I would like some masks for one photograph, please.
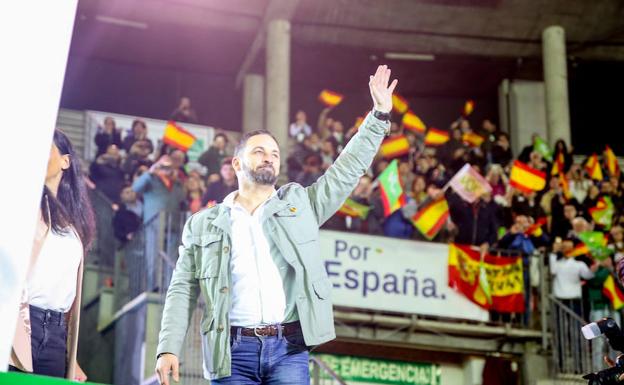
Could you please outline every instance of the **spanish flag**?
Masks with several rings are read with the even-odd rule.
[[[343,95],[333,91],[327,89],[323,89],[319,95],[319,101],[328,107],[334,107],[341,103],[344,97]]]
[[[364,121],[364,117],[361,116],[357,116],[354,125],[355,128],[356,126],[359,130],[359,128],[362,124]]]
[[[411,111],[406,111],[408,112],[403,115],[402,122],[405,128],[413,132],[420,134],[424,134],[426,127],[423,121],[415,114]]]
[[[565,161],[563,152],[559,152],[556,157],[551,169],[551,174],[552,176],[564,173]]]
[[[566,253],[566,257],[576,257],[584,255],[590,255],[591,251],[587,245],[583,243],[578,243],[573,249]]]
[[[418,211],[411,219],[414,226],[417,229],[429,240],[433,239],[443,227],[447,220],[450,213],[448,204],[445,198],[441,196],[441,198],[430,202]]]
[[[479,135],[474,132],[470,131],[463,134],[462,139],[465,143],[472,147],[479,147],[483,143],[484,139],[483,137]]]
[[[400,135],[400,136],[389,138],[383,141],[381,145],[380,150],[382,156],[387,159],[391,159],[399,157],[408,154],[410,146],[409,142],[405,135]]]
[[[352,198],[347,198],[347,199],[340,208],[337,213],[340,215],[344,216],[357,217],[365,220],[367,217],[371,208],[371,207],[357,202],[351,199]]]
[[[624,307],[624,294],[620,285],[616,281],[611,273],[603,283],[603,287],[602,291],[603,295],[609,299],[611,303],[613,310],[619,310]]]
[[[523,192],[540,191],[546,186],[546,175],[544,172],[534,169],[527,165],[517,160],[513,164],[510,177],[510,185]]]
[[[605,151],[605,158],[608,171],[611,176],[619,177],[620,173],[620,169],[619,164],[617,158],[611,148],[607,144]]]
[[[561,186],[564,197],[566,200],[570,200],[573,196],[569,186],[569,183],[567,178],[563,172],[559,174],[559,178],[560,186]]]
[[[467,100],[464,105],[462,112],[462,116],[465,117],[469,116],[473,111],[475,106],[475,102],[472,100]]]
[[[448,266],[449,286],[483,308],[503,312],[516,312],[521,313],[525,311],[523,265],[521,257],[498,257],[487,254],[481,257],[479,251],[470,246],[454,244],[449,244]]]
[[[595,180],[602,181],[603,177],[601,166],[597,156],[595,153],[586,161],[585,169],[590,177]]]
[[[173,121],[168,121],[165,130],[163,138],[163,143],[171,146],[181,150],[185,152],[195,143],[196,137],[192,134],[184,129]]]
[[[430,128],[427,133],[424,140],[424,144],[427,146],[438,146],[444,144],[449,141],[450,137],[449,133],[447,131],[441,130],[434,128]]]
[[[393,94],[392,97],[393,110],[397,112],[399,114],[403,114],[407,112],[409,107],[408,103],[406,99],[397,94]]]
[[[540,217],[535,223],[530,226],[529,227],[525,232],[526,235],[536,237],[540,237],[543,235],[543,231],[542,226],[546,224],[547,224],[547,218],[545,217]]]

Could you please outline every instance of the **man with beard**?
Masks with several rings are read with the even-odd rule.
[[[308,348],[335,339],[332,304],[330,297],[331,285],[320,257],[319,240],[319,227],[337,211],[369,167],[382,140],[389,130],[393,91],[397,83],[396,79],[389,85],[390,71],[386,66],[379,66],[375,75],[370,77],[369,86],[374,108],[333,165],[314,183],[306,188],[292,182],[276,190],[275,185],[280,169],[280,147],[269,131],[261,130],[245,134],[236,148],[232,163],[237,176],[239,189],[226,197],[222,203],[193,215],[186,223],[179,258],[166,297],[158,346],[156,370],[161,384],[169,385],[169,374],[177,382],[179,378],[179,358],[186,332],[201,291],[205,304],[201,327],[204,376],[214,384],[309,384]]]

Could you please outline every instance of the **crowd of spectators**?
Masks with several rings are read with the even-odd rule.
[[[152,220],[161,212],[185,212],[194,213],[207,206],[220,201],[230,192],[237,189],[237,181],[230,159],[226,154],[228,138],[224,133],[216,133],[212,145],[198,158],[196,167],[191,168],[187,167],[189,162],[185,152],[162,143],[155,143],[147,136],[148,128],[144,120],[135,119],[127,132],[116,127],[116,121],[111,117],[106,117],[99,128],[95,137],[96,155],[89,168],[90,185],[107,201],[115,212],[113,221],[114,235],[120,242],[124,243],[131,239],[136,231]],[[192,123],[195,112],[190,107],[189,98],[182,98],[180,105],[173,113],[171,117]]]
[[[433,242],[453,242],[489,248],[493,252],[515,252],[527,260],[530,255],[550,255],[549,259],[530,258],[537,263],[550,264],[554,296],[584,319],[597,319],[606,316],[619,316],[602,290],[605,279],[613,272],[615,264],[623,256],[624,182],[619,175],[610,175],[605,164],[601,164],[604,180],[592,180],[585,168],[587,158],[575,156],[573,149],[560,140],[555,143],[552,159],[563,159],[563,171],[552,172],[553,162],[547,161],[532,143],[513,155],[508,134],[499,130],[491,120],[483,120],[476,128],[468,119],[462,118],[452,122],[447,129],[450,139],[441,146],[426,146],[422,137],[393,121],[390,137],[405,135],[410,144],[409,153],[397,159],[400,179],[407,199],[406,205],[389,216],[384,216],[380,187],[375,181],[391,161],[379,155],[367,175],[363,176],[350,199],[371,208],[365,219],[337,214],[325,224],[325,228],[424,241],[429,240],[414,227],[411,219],[418,210],[432,200],[445,196],[451,215]],[[298,144],[288,157],[288,175],[290,180],[305,185],[313,183],[336,158],[344,146],[358,129],[354,126],[345,131],[342,123],[332,118],[329,107],[322,112],[316,130],[310,129],[303,112],[298,112],[289,132]],[[471,204],[450,189],[445,189],[447,182],[467,163],[482,174],[490,185],[492,191]],[[525,192],[510,185],[510,172],[515,159],[545,173],[547,180],[544,190]],[[590,231],[603,231],[614,254],[600,261],[588,253],[573,253],[582,243],[578,234]],[[595,223],[590,212],[603,197],[610,197],[615,209],[612,223],[607,226]],[[604,346],[596,344],[594,351],[594,367],[600,369]],[[485,140],[477,147],[463,140],[467,134],[477,134]],[[527,281],[525,290],[532,290]],[[600,153],[605,147],[595,149]],[[539,227],[541,231],[530,231]]]

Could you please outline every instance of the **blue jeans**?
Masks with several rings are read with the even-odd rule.
[[[238,333],[231,335],[232,367],[231,376],[211,381],[212,384],[267,385],[308,385],[310,381],[309,372],[308,353],[301,331],[287,336],[257,337],[242,336],[238,328]]]
[[[31,342],[33,366],[33,373],[36,374],[58,377],[64,377],[66,372],[67,334],[67,323],[66,325],[64,314],[48,310],[41,309],[31,305],[30,310],[31,334]]]

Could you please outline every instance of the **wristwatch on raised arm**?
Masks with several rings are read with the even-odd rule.
[[[379,120],[389,122],[391,117],[390,112],[386,113],[373,109],[373,116]]]
[[[386,113],[373,109],[372,113],[375,118],[379,120],[383,121],[387,123],[390,123],[391,116],[389,112]],[[389,136],[390,132],[391,125],[389,124],[385,131],[385,136]]]

